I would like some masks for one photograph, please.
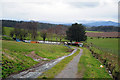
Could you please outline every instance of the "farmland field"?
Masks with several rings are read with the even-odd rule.
[[[90,44],[91,42],[94,46],[95,44],[95,47],[98,47],[102,49],[103,50],[111,52],[117,54],[118,52],[118,38],[106,38],[102,39],[104,38],[98,38],[100,39],[96,38],[90,39],[90,37],[88,37],[87,42],[88,43]]]
[[[15,28],[9,27],[4,27],[4,31],[7,36],[11,35],[10,34],[10,30],[11,31]]]
[[[7,41],[3,40],[2,43],[3,44],[2,49],[3,49],[2,52],[3,53],[2,58],[3,58],[2,61],[3,67],[2,65],[3,78],[4,78],[13,73],[15,73],[26,69],[39,63],[38,61],[32,60],[34,59],[30,56],[27,55],[32,54],[30,55],[35,56],[50,59],[48,60],[52,60],[62,56],[66,55],[70,53],[70,49],[62,45],[55,45],[41,44],[27,43],[19,42],[11,41]]]

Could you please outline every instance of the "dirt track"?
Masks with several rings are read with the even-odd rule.
[[[78,67],[78,63],[80,59],[80,57],[82,54],[83,50],[81,49],[80,48],[80,53],[76,56],[74,57],[72,61],[70,61],[68,65],[67,65],[63,71],[60,72],[62,73],[60,73],[54,78],[77,78]]]

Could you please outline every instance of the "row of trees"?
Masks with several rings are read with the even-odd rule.
[[[54,37],[56,40],[57,41],[62,41],[62,39],[66,37],[66,39],[70,40],[71,41],[77,41],[77,42],[81,41],[85,41],[87,38],[85,35],[85,27],[81,24],[76,24],[78,23],[72,24],[72,26],[68,28],[66,26],[60,25],[56,25],[55,27],[51,27],[47,29],[43,29],[39,30],[38,28],[38,24],[40,23],[32,21],[30,22],[23,22],[17,23],[14,27],[14,29],[10,32],[9,36],[13,38],[16,38],[21,40],[25,40],[27,38],[34,40],[36,40],[37,37],[40,36],[44,39],[42,40],[45,41],[46,39],[47,37],[47,39],[52,41]],[[4,27],[3,29],[3,35],[5,34]]]
[[[66,35],[66,30],[68,29],[64,26],[62,25],[58,25],[55,27],[53,27],[39,31],[42,33],[40,33],[42,38],[43,38],[44,42],[47,37],[48,39],[49,40],[53,40],[54,37],[56,40],[56,41],[62,41],[63,37],[64,39]],[[58,39],[59,39],[60,40],[58,40]]]
[[[24,22],[20,23],[17,23],[15,27],[13,28],[15,29],[10,32],[10,37],[15,38],[17,38],[21,40],[25,39],[27,37],[31,37],[33,40],[36,39],[37,35],[38,37],[37,32],[37,27],[38,23],[36,22]]]
[[[44,30],[40,31],[43,33],[41,33],[41,37],[43,37],[44,42],[47,36],[48,40],[51,38],[52,41],[52,39],[54,34],[58,35],[56,37],[56,42],[58,37],[60,40],[61,41],[66,35],[66,39],[70,40],[70,42],[75,41],[77,42],[84,41],[88,38],[87,37],[85,34],[86,29],[85,26],[84,26],[81,24],[74,23],[76,24],[72,24],[72,26],[67,29],[66,29],[61,25],[59,25],[55,27],[49,28],[48,30]]]
[[[48,40],[53,40],[54,37],[56,40],[56,41],[60,40],[58,41],[62,41],[62,40],[65,36],[65,32],[67,29],[68,28],[62,25],[56,25],[55,27],[51,27],[47,29],[38,29],[38,27],[39,23],[37,22],[32,21],[30,22],[22,22],[18,23],[15,25],[13,31],[12,29],[9,35],[9,36],[13,38],[17,38],[21,40],[23,40],[27,38],[34,40],[37,40],[35,39],[39,36],[41,36],[45,42],[46,37]],[[2,30],[2,34],[5,35],[6,35],[7,31],[6,33],[3,26]]]
[[[120,27],[110,26],[100,26],[96,27],[87,27],[87,29],[85,30],[92,31],[97,31],[110,32],[117,31],[115,32],[120,32]]]

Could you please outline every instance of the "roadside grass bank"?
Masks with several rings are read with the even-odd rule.
[[[102,51],[94,47],[90,47],[90,50],[93,56],[101,62],[107,69],[110,74],[112,74],[113,78],[116,80],[120,78],[120,68],[118,63],[118,59],[120,59],[118,56],[118,55],[107,52]]]
[[[67,57],[58,63],[53,67],[47,71],[43,73],[44,74],[38,77],[38,78],[42,78],[45,79],[49,78],[53,78],[61,72],[72,59],[79,54],[80,50],[79,49],[71,56]]]
[[[78,75],[77,73],[78,77],[80,76],[81,77],[82,75],[82,78],[110,78],[113,79],[111,77],[107,72],[105,68],[106,67],[101,68],[100,65],[102,65],[97,59],[93,57],[91,53],[87,48],[83,48],[83,53],[80,59],[78,66]]]
[[[97,59],[103,64],[104,64],[104,65],[110,74],[112,74],[113,78],[116,80],[120,78],[119,75],[120,77],[120,68],[119,63],[118,61],[120,60],[119,53],[119,48],[118,46],[119,42],[118,42],[120,39],[118,38],[98,38],[90,37],[92,38],[88,37],[88,39],[86,45],[90,50],[93,56]]]
[[[36,66],[34,65],[40,63],[35,61],[31,58],[29,57],[28,57],[23,54],[19,53],[9,52],[11,53],[4,53],[2,56],[2,78],[6,78],[7,77],[11,74],[19,72],[29,68],[33,66]]]
[[[71,51],[72,50],[62,45],[56,45],[40,44],[27,43],[12,41],[7,41],[3,40],[2,43],[2,78],[5,78],[12,74],[17,73],[32,67],[38,64],[41,64],[43,62],[47,62],[47,61],[55,59],[61,57],[65,55],[68,55]],[[50,59],[48,60],[41,60],[40,58],[40,61],[35,61],[32,57],[39,59],[38,58],[40,57]],[[30,55],[32,56],[27,56]]]

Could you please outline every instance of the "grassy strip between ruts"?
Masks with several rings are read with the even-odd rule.
[[[106,67],[101,68],[100,65],[102,65],[97,59],[93,57],[89,50],[87,48],[83,48],[83,52],[84,50],[83,54],[80,59],[78,66],[78,77],[87,78],[108,78],[112,79],[110,75],[108,74],[105,68]]]
[[[59,74],[66,66],[75,56],[79,54],[80,50],[78,49],[73,55],[66,58],[61,61],[53,67],[47,71],[42,74],[44,75],[37,77],[40,78],[44,78],[42,79],[50,78],[54,78],[57,74],[58,76],[58,72]]]

